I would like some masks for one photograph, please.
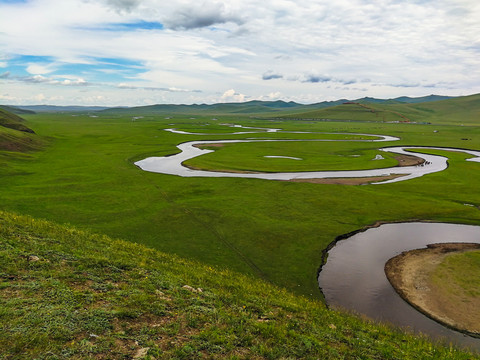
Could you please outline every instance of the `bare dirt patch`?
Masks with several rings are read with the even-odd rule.
[[[419,157],[411,155],[399,155],[394,157],[398,162],[400,167],[410,166],[414,166],[424,164],[425,160]]]
[[[454,284],[446,284],[445,289],[441,288],[432,282],[430,276],[438,265],[450,254],[459,253],[480,249],[480,244],[452,243],[445,244],[431,244],[425,249],[421,249],[405,252],[389,260],[385,266],[385,272],[389,281],[402,298],[408,302],[418,310],[433,319],[447,326],[480,338],[480,298],[466,295],[454,290]]]
[[[323,178],[301,179],[293,179],[287,181],[296,182],[304,182],[320,184],[328,184],[351,185],[360,185],[367,184],[375,182],[384,181],[393,179],[406,175],[391,175],[387,176],[370,177],[354,178]]]
[[[262,172],[249,171],[239,170],[227,169],[217,168],[213,170],[211,169],[199,167],[183,163],[181,164],[189,169],[201,171],[221,172],[229,173],[248,174],[258,174]]]
[[[208,144],[201,144],[193,145],[193,146],[201,149],[211,147],[216,147],[218,148],[223,147],[226,145],[222,143],[210,143]]]

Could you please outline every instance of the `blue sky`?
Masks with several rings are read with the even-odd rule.
[[[0,104],[30,104],[131,106],[159,103],[207,103],[255,100],[282,100],[310,103],[341,98],[416,96],[436,94],[457,96],[480,93],[480,3],[475,0],[427,0],[419,1],[385,0],[369,1],[365,0],[307,1],[280,0],[206,1],[177,0],[168,2],[156,0],[0,0]]]

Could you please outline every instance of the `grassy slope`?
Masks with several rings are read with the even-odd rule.
[[[165,359],[226,358],[235,359],[317,359],[472,359],[473,355],[433,345],[427,341],[363,321],[356,317],[326,310],[322,303],[294,295],[259,280],[236,273],[191,262],[138,245],[84,232],[71,227],[62,227],[46,221],[0,212],[0,359],[78,359],[83,358],[102,359],[139,357]]]
[[[41,140],[33,134],[31,134],[12,129],[5,127],[0,127],[0,150],[22,152],[37,149],[41,143]]]
[[[23,124],[24,120],[24,119],[17,115],[1,108],[0,109],[0,126],[2,127],[9,128],[20,131],[29,133],[33,133],[33,130]]]
[[[7,153],[24,153],[39,148],[43,142],[38,136],[36,136],[32,130],[24,124],[25,120],[22,118],[12,113],[0,108],[0,158],[8,158],[11,154]],[[2,163],[1,159],[0,163]]]
[[[438,101],[422,103],[400,104],[344,104],[326,109],[303,112],[285,116],[289,118],[312,119],[331,119],[380,122],[391,121],[401,121],[430,122],[433,124],[455,124],[476,125],[480,116],[480,94]]]

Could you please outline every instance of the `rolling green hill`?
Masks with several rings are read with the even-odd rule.
[[[355,317],[326,309],[322,303],[297,296],[255,278],[189,261],[125,241],[117,240],[40,220],[0,211],[0,359],[204,359],[473,359],[474,355],[448,347],[443,347],[384,326],[367,322]]]
[[[34,133],[34,131],[28,127],[23,124],[25,120],[19,116],[15,114],[0,108],[0,126],[1,126],[24,132],[33,133]]]
[[[17,115],[14,114],[3,109],[0,109],[0,150],[22,152],[32,150],[38,147],[42,141],[35,135],[34,131],[24,124],[25,120]]]
[[[293,102],[277,101],[260,101],[256,100],[238,103],[197,104],[189,105],[159,104],[149,106],[113,108],[107,109],[100,112],[105,115],[130,115],[135,116],[158,115],[191,114],[192,116],[200,113],[204,115],[248,114],[252,114],[260,116],[282,116],[281,113],[290,114],[297,114],[290,117],[309,118],[309,117],[318,118],[316,112],[328,111],[324,114],[331,114],[328,110],[334,107],[340,106],[340,109],[333,109],[334,113],[344,111],[342,104],[349,102],[349,100],[343,99],[333,101],[327,101],[306,105]],[[448,99],[450,98],[445,96],[432,95],[418,98],[405,97],[401,97],[393,99],[379,99],[367,97],[351,101],[352,103],[385,105],[392,104],[417,104]],[[334,115],[328,115],[334,118],[338,118]]]
[[[435,101],[420,102],[412,101],[403,103],[395,101],[391,102],[379,102],[367,99],[362,99],[358,101],[344,102],[343,104],[322,109],[288,114],[281,117],[292,119],[326,119],[352,121],[395,122],[408,122],[442,124],[478,124],[480,117],[480,94]]]
[[[207,104],[180,105],[168,104],[161,104],[146,106],[126,108],[112,108],[101,111],[102,114],[114,115],[115,114],[149,115],[158,114],[168,115],[177,114],[193,114],[198,115],[199,113],[206,114],[245,114],[277,112],[288,109],[302,109],[304,105],[292,102],[276,101],[250,101],[242,103],[221,103],[209,105]]]

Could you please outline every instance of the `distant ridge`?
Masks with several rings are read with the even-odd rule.
[[[21,109],[17,107],[12,106],[0,105],[0,109],[2,109],[11,113],[19,115],[28,114],[35,114],[35,112],[31,110]]]
[[[370,97],[366,97],[357,99],[341,99],[310,104],[302,104],[291,101],[287,102],[282,100],[270,101],[253,100],[245,102],[238,102],[207,104],[156,104],[144,106],[128,107],[84,106],[29,105],[7,106],[0,106],[12,112],[19,113],[27,111],[40,112],[99,112],[112,115],[115,114],[149,115],[160,114],[192,114],[200,112],[211,114],[255,114],[260,115],[265,113],[286,112],[299,112],[313,110],[323,109],[340,105],[349,102],[363,104],[417,104],[452,99],[457,97],[435,95],[430,95],[421,97],[411,97],[405,96],[389,99],[382,99]]]
[[[108,109],[108,107],[98,106],[66,106],[44,105],[21,105],[14,107],[12,107],[17,109],[35,112],[74,112],[95,111],[99,111],[103,110]]]
[[[142,114],[146,115],[163,114],[191,114],[198,113],[199,111],[210,114],[255,114],[259,115],[278,112],[299,112],[313,110],[323,109],[340,105],[347,102],[379,104],[407,104],[422,103],[450,99],[453,97],[434,95],[415,98],[405,96],[392,99],[380,99],[368,97],[353,100],[343,99],[332,101],[327,101],[311,104],[302,104],[291,101],[287,102],[282,100],[272,101],[267,101],[255,100],[239,103],[194,104],[190,105],[182,104],[178,105],[172,104],[158,104],[146,106],[119,108],[111,108],[102,110],[103,113],[114,114]]]
[[[399,97],[392,100],[394,100],[399,102],[408,103],[418,103],[429,102],[445,100],[453,98],[454,97],[444,96],[434,95],[431,95],[427,96],[414,98],[410,97],[403,96],[405,97]]]
[[[219,114],[224,113],[232,113],[230,114],[241,113],[245,114],[248,113],[256,114],[285,111],[288,110],[306,110],[306,109],[332,106],[338,102],[327,102],[309,105],[300,104],[295,102],[286,102],[281,100],[277,101],[266,101],[255,100],[241,103],[227,103],[182,105],[166,104],[159,104],[147,106],[135,107],[119,109],[108,109],[103,111],[106,112],[118,111],[123,112],[139,112],[153,113],[157,112],[162,113],[191,113],[201,111],[205,111],[209,113],[215,113]],[[340,103],[345,100],[341,100]]]
[[[313,120],[356,121],[402,123],[440,124],[478,124],[480,113],[480,94],[458,97],[449,97],[433,95],[419,98],[402,97],[393,99],[385,100],[370,98],[364,98],[345,102],[332,106],[320,108],[311,107],[289,112],[284,112],[275,117],[282,119]]]

